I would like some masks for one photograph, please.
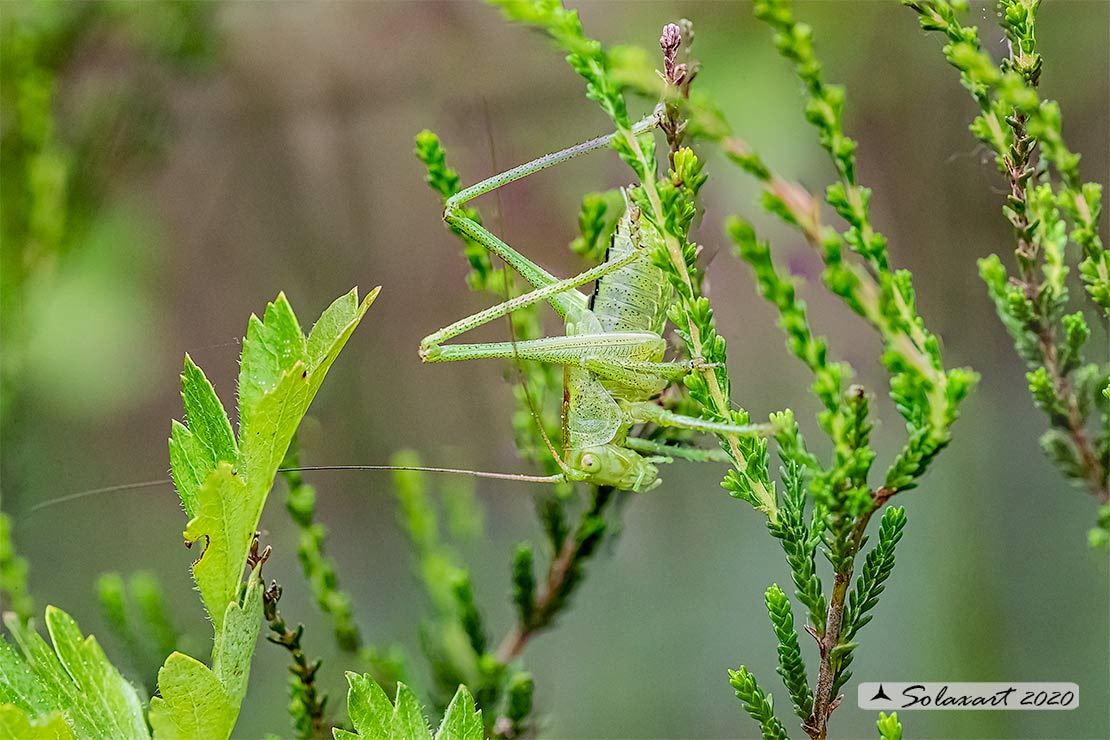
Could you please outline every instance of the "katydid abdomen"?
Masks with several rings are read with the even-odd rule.
[[[605,260],[618,259],[639,249],[643,257],[599,279],[590,305],[604,332],[649,332],[660,336],[667,320],[667,310],[673,299],[673,291],[662,270],[652,262],[650,255],[656,246],[650,236],[654,232],[649,228],[642,228],[639,222],[639,215],[635,206],[629,204],[619,221]]]

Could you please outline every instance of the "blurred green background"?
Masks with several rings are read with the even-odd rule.
[[[169,419],[182,415],[176,376],[188,350],[230,405],[245,319],[284,289],[306,324],[350,286],[385,288],[319,394],[303,435],[304,463],[383,463],[397,448],[417,448],[428,463],[517,471],[510,421],[512,394],[504,367],[493,361],[422,367],[415,351],[421,336],[487,304],[464,285],[465,264],[411,153],[413,135],[426,126],[440,133],[464,182],[601,133],[607,123],[575,76],[541,36],[504,24],[496,11],[474,2],[219,3],[192,7],[150,3],[101,5],[51,42],[57,136],[84,188],[54,249],[27,268],[10,238],[3,245],[6,373],[0,484],[37,601],[65,607],[87,631],[103,632],[92,581],[103,570],[155,570],[197,646],[210,637],[187,570],[193,554],[180,546],[185,518],[170,487],[98,495],[32,513],[33,505],[68,493],[166,476]],[[949,365],[971,364],[984,375],[946,450],[919,488],[898,498],[911,518],[886,596],[863,635],[845,700],[833,720],[835,738],[873,737],[874,715],[854,708],[855,680],[1064,681],[1080,683],[1080,708],[1070,712],[908,712],[907,735],[922,738],[1110,738],[1110,567],[1085,545],[1095,506],[1065,484],[1036,448],[1045,421],[1027,397],[1021,366],[976,274],[976,258],[1013,249],[998,175],[967,131],[974,105],[912,13],[893,2],[800,2],[797,14],[813,24],[829,79],[848,85],[847,130],[860,141],[859,170],[896,265],[913,269],[922,315],[943,341]],[[780,552],[757,513],[720,490],[718,466],[678,464],[664,470],[664,486],[629,502],[622,537],[592,564],[572,610],[527,649],[546,738],[712,738],[756,736],[727,683],[725,669],[746,662],[767,689],[776,687],[774,643],[761,597],[768,584],[790,580]],[[819,190],[834,174],[803,118],[798,86],[745,2],[580,2],[586,32],[610,43],[654,44],[663,23],[685,16],[696,23],[699,87],[716,95],[737,131],[783,173]],[[707,286],[729,346],[734,400],[759,416],[790,405],[809,430],[815,427],[806,371],[792,358],[743,265],[730,257],[720,224],[734,210],[755,219],[797,274],[817,275],[819,264],[797,237],[759,216],[751,183],[725,161],[711,159],[700,241],[711,258]],[[373,642],[400,641],[418,654],[416,619],[425,602],[395,520],[387,474],[322,473],[311,476],[343,584],[354,593],[363,634]],[[1110,180],[1110,4],[1094,0],[1045,4],[1038,35],[1045,61],[1042,93],[1061,102],[1069,145],[1082,153],[1085,179]],[[611,154],[581,159],[503,189],[504,231],[509,241],[559,275],[582,267],[567,249],[582,193],[626,183],[630,172]],[[495,635],[509,625],[508,560],[514,542],[537,534],[526,486],[488,480],[479,486],[489,536],[461,546]],[[285,585],[282,613],[307,625],[306,650],[326,657],[322,681],[341,710],[344,666],[298,572],[295,531],[276,493],[261,523],[276,551],[266,571]],[[878,396],[880,462],[901,444],[901,425],[887,398],[874,335],[819,287],[805,292],[816,325]],[[287,734],[285,651],[261,645],[236,737]],[[1001,38],[989,6],[974,11],[995,54]],[[38,9],[5,1],[4,23],[31,22]],[[1092,356],[1107,355],[1106,325],[1093,337]],[[17,45],[1,48],[9,87]],[[9,152],[2,186],[18,189]],[[109,655],[121,660],[120,646],[104,636]]]

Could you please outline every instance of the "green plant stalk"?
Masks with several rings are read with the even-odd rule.
[[[12,522],[7,514],[0,512],[0,598],[3,602],[4,608],[0,610],[13,612],[21,622],[26,623],[34,614],[34,605],[27,586],[28,563],[25,558],[20,557],[15,549],[12,534]]]
[[[302,649],[303,625],[299,625],[294,629],[289,628],[276,607],[283,591],[276,581],[272,581],[263,595],[263,613],[272,634],[267,636],[267,641],[287,649],[293,664],[288,668],[291,674],[289,711],[298,740],[327,740],[331,735],[325,713],[328,699],[316,686],[316,677],[323,660],[309,661]]]
[[[596,487],[590,506],[583,515],[577,530],[566,535],[557,553],[550,563],[543,588],[529,600],[525,613],[501,640],[495,654],[497,662],[506,667],[519,657],[527,644],[536,634],[549,627],[569,602],[570,598],[580,583],[582,566],[596,551],[605,532],[597,526],[615,494],[614,489],[607,487]]]
[[[353,613],[351,596],[340,587],[335,561],[325,554],[327,528],[315,521],[315,488],[305,482],[301,472],[293,469],[299,467],[299,444],[295,436],[283,460],[281,474],[287,485],[286,509],[300,531],[298,542],[298,559],[317,605],[331,620],[336,643],[345,653],[357,653],[363,646],[362,638]]]
[[[884,362],[891,374],[891,392],[910,429],[910,440],[888,472],[884,485],[871,489],[866,476],[875,454],[868,449],[867,400],[862,388],[852,387],[842,396],[840,379],[850,374],[850,367],[830,373],[823,339],[814,339],[802,305],[795,297],[792,283],[776,274],[768,246],[759,244],[750,226],[736,219],[728,227],[744,258],[754,265],[763,295],[778,305],[791,348],[817,375],[814,389],[827,407],[822,422],[838,450],[834,468],[817,470],[815,524],[823,501],[831,509],[824,516],[833,580],[823,620],[811,628],[821,657],[809,715],[797,689],[788,682],[806,733],[816,740],[826,738],[829,717],[839,703],[838,690],[848,678],[856,633],[867,621],[893,565],[893,550],[906,520],[899,509],[886,510],[879,547],[868,555],[867,564],[851,592],[856,557],[862,549],[869,520],[894,494],[913,486],[933,457],[948,443],[957,407],[977,377],[968,370],[944,371],[937,343],[916,313],[908,273],[890,270],[884,237],[872,227],[869,214],[870,191],[855,182],[854,142],[844,134],[841,121],[843,89],[823,83],[809,27],[796,22],[786,1],[762,0],[755,5],[756,15],[774,29],[776,47],[793,65],[806,90],[808,117],[834,164],[840,182],[828,188],[825,199],[850,226],[842,235],[822,222],[819,201],[802,188],[771,172],[747,145],[720,126],[717,138],[730,158],[764,184],[763,207],[800,232],[825,260],[824,284],[878,332],[885,346]],[[780,533],[802,598],[816,618],[821,604],[808,584],[811,571],[804,558],[806,531]],[[787,438],[782,452],[798,464],[814,465],[802,442]],[[786,680],[796,643],[780,635],[780,671]],[[845,246],[860,254],[862,266],[844,261]],[[790,545],[791,536],[804,540]]]
[[[140,678],[149,695],[155,693],[156,688],[153,681],[165,657],[179,648],[180,632],[172,622],[158,578],[150,571],[138,571],[131,574],[126,583],[118,572],[103,573],[96,581],[96,589],[102,612],[110,628],[124,647],[133,669]]]
[[[1058,456],[1057,462],[1067,475],[1086,487],[1102,506],[1110,502],[1110,462],[1100,455],[1088,433],[1084,408],[1093,404],[1102,388],[1081,388],[1070,376],[1079,363],[1078,348],[1060,336],[1059,316],[1067,298],[1060,246],[1048,251],[1054,240],[1041,214],[1031,212],[1031,196],[1044,187],[1053,207],[1058,203],[1073,227],[1068,236],[1081,250],[1080,274],[1093,301],[1110,316],[1110,251],[1103,248],[1098,233],[1101,187],[1082,183],[1078,168],[1079,156],[1069,151],[1062,139],[1058,105],[1039,99],[1037,92],[1043,60],[1036,48],[1035,26],[1040,0],[1005,0],[1000,3],[1001,22],[1010,43],[1009,56],[998,66],[981,47],[976,28],[961,25],[959,13],[966,10],[966,3],[937,0],[904,0],[904,4],[919,14],[923,29],[941,33],[950,41],[943,50],[950,63],[960,71],[961,80],[982,108],[970,130],[993,150],[1011,192],[1003,209],[1014,230],[1018,276],[1007,288],[1004,268],[996,258],[980,261],[981,272],[990,287],[1000,315],[1033,371],[1028,376],[1035,398],[1048,415],[1051,426],[1064,432],[1076,457],[1073,473]],[[1057,187],[1037,164],[1038,146],[1062,179]],[[1067,317],[1079,332],[1089,332],[1080,313]]]
[[[698,358],[706,358],[707,352],[702,336],[702,329],[694,319],[700,292],[696,289],[686,262],[683,246],[688,244],[686,232],[678,233],[672,228],[666,228],[667,221],[662,216],[664,209],[660,198],[654,154],[647,155],[630,129],[614,119],[618,132],[625,140],[626,145],[635,155],[638,161],[633,167],[641,178],[642,191],[646,194],[656,224],[660,229],[672,267],[685,289],[676,291],[683,311],[679,313],[683,321],[690,356]],[[778,516],[775,494],[763,484],[761,479],[747,476],[751,458],[741,447],[740,436],[733,434],[721,434],[722,443],[737,471],[751,480],[756,504],[773,522]],[[700,371],[705,379],[712,413],[717,419],[732,419],[731,402],[714,367],[703,367]],[[673,120],[671,125],[677,128],[678,122]]]
[[[844,624],[844,607],[854,570],[855,558],[862,546],[866,529],[873,515],[894,492],[877,492],[873,494],[873,508],[857,519],[851,529],[850,542],[850,556],[845,565],[836,570],[825,625],[817,637],[820,656],[819,670],[814,695],[813,710],[804,728],[816,740],[822,740],[826,737],[829,717],[835,708],[834,688],[840,676],[842,667],[834,651],[840,644],[842,628]]]

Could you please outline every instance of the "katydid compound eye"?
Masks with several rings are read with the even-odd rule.
[[[600,468],[600,462],[594,454],[590,453],[585,453],[581,459],[581,464],[583,469],[588,472],[597,472]]]

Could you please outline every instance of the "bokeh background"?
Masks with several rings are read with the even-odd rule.
[[[32,512],[34,505],[69,493],[166,476],[169,419],[182,415],[176,379],[184,351],[191,353],[230,405],[245,318],[284,290],[305,324],[350,287],[384,289],[324,385],[306,425],[304,463],[381,463],[400,447],[419,450],[428,463],[519,471],[511,434],[512,379],[493,361],[422,367],[415,350],[421,337],[487,303],[464,285],[465,264],[411,153],[413,135],[426,126],[440,133],[464,182],[601,133],[607,122],[558,55],[539,34],[506,25],[490,7],[461,2],[369,2],[102,6],[52,42],[58,134],[83,179],[58,250],[15,275],[6,242],[6,347],[10,373],[2,429],[2,492],[37,600],[70,610],[86,631],[105,632],[91,585],[101,571],[146,568],[160,574],[180,621],[201,647],[210,635],[187,571],[194,554],[180,546],[185,519],[171,487],[107,493]],[[860,141],[859,170],[896,265],[913,270],[922,315],[942,339],[948,364],[971,364],[984,376],[956,428],[956,438],[917,489],[898,498],[911,519],[893,578],[857,653],[854,678],[833,724],[835,737],[873,737],[874,715],[854,708],[855,680],[1070,681],[1081,684],[1081,708],[1070,712],[910,712],[903,719],[918,738],[1104,738],[1110,735],[1110,568],[1085,545],[1094,503],[1066,485],[1036,448],[1044,423],[1025,391],[1022,368],[977,276],[976,258],[1012,250],[999,177],[966,129],[975,109],[938,47],[897,2],[800,2],[797,13],[814,25],[829,79],[848,85],[847,130]],[[526,650],[547,738],[713,738],[757,736],[727,684],[725,670],[744,661],[768,688],[776,687],[774,643],[761,598],[768,584],[790,580],[780,552],[756,511],[721,491],[717,466],[678,464],[666,469],[664,486],[629,502],[622,537],[593,563],[571,611]],[[661,24],[684,16],[694,20],[703,69],[695,85],[716,95],[736,130],[783,173],[819,190],[834,174],[803,119],[798,86],[746,2],[580,2],[586,32],[607,42],[654,46]],[[711,256],[707,284],[729,347],[734,399],[758,416],[788,405],[814,430],[808,373],[792,358],[744,267],[729,254],[720,224],[734,210],[755,219],[796,273],[816,275],[820,267],[799,239],[759,215],[750,181],[728,163],[712,158],[699,240]],[[323,473],[312,476],[343,585],[354,593],[361,630],[370,641],[405,643],[419,666],[416,617],[425,607],[383,474]],[[1084,178],[1106,183],[1110,174],[1110,3],[1076,0],[1045,4],[1037,36],[1045,59],[1042,93],[1061,101],[1068,143],[1083,154]],[[583,267],[567,249],[582,193],[628,182],[629,173],[614,156],[600,153],[503,189],[506,238],[559,275]],[[488,536],[459,544],[495,634],[509,624],[508,559],[514,542],[537,535],[527,487],[490,480],[479,485]],[[293,528],[275,493],[261,523],[276,551],[266,571],[284,583],[283,613],[307,624],[307,650],[326,659],[321,680],[341,710],[344,667],[300,576]],[[877,394],[879,460],[888,459],[903,441],[870,332],[817,286],[805,292],[814,321]],[[236,737],[287,734],[285,652],[262,644]],[[993,49],[1002,46],[991,8],[974,10]],[[5,22],[35,16],[33,7],[6,1]],[[1091,353],[1106,356],[1106,326],[1096,329]],[[122,659],[121,646],[104,636],[110,655]]]

